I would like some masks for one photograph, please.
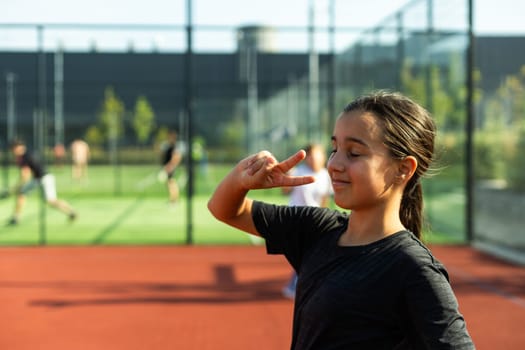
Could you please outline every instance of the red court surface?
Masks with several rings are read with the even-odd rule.
[[[269,349],[288,349],[290,341],[292,302],[281,297],[281,289],[289,277],[290,270],[283,257],[266,255],[263,247],[28,247],[0,248],[0,350],[44,349],[102,349],[106,350],[163,349],[226,349],[230,350]],[[437,247],[431,247],[435,254],[447,267],[470,331],[479,350],[525,350],[525,268],[507,264],[465,247]]]

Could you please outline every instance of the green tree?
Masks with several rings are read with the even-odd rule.
[[[519,191],[525,191],[525,172],[523,172],[525,164],[525,154],[523,151],[525,144],[525,66],[522,66],[518,73],[506,77],[494,95],[490,98],[485,111],[485,121],[484,128],[493,133],[497,132],[502,136],[500,144],[496,145],[498,149],[502,149],[503,156],[499,157],[506,160],[504,177],[511,189]]]
[[[151,106],[146,97],[140,95],[136,101],[132,121],[132,126],[136,136],[137,140],[140,144],[144,144],[147,142],[156,126],[155,119],[155,114]]]
[[[449,95],[443,85],[442,74],[440,68],[437,66],[430,66],[430,81],[432,92],[432,99],[430,109],[435,120],[437,127],[441,130],[447,129],[447,122],[454,113],[453,106],[453,99]]]
[[[508,164],[510,164],[506,175],[508,183],[511,189],[516,190],[521,192],[525,192],[525,172],[522,170],[525,169],[525,153],[521,150],[525,149],[525,127],[523,122],[519,129],[518,134],[518,138],[515,144],[515,147],[509,160]]]
[[[444,127],[447,116],[450,114],[452,103],[450,98],[444,89],[441,77],[441,72],[439,67],[434,65],[418,67],[414,67],[411,61],[407,60],[403,66],[401,73],[401,79],[403,87],[407,94],[427,107],[432,114],[438,128],[441,129]],[[429,74],[425,74],[425,69],[429,69]],[[432,91],[428,91],[428,86]],[[428,76],[429,81],[426,80]]]
[[[88,144],[97,145],[99,146],[103,144],[104,140],[104,137],[98,127],[94,125],[92,125],[86,130],[85,134],[85,138]]]
[[[406,94],[407,94],[417,101],[424,104],[426,102],[425,83],[424,75],[420,74],[418,75],[415,67],[410,59],[407,59],[404,63],[401,72],[401,80],[403,88]]]
[[[407,60],[404,64],[401,73],[401,78],[403,89],[407,94],[426,106],[432,114],[440,131],[453,131],[462,130],[466,116],[466,103],[467,92],[464,80],[465,76],[465,66],[460,54],[451,54],[448,61],[449,63],[446,67],[435,65],[415,67],[411,61]],[[474,100],[477,104],[481,99],[482,93],[480,89],[475,89],[474,94]],[[475,82],[479,82],[482,78],[478,69],[473,72]],[[426,68],[429,72],[428,75],[424,72]],[[424,80],[428,77],[429,81]]]
[[[115,93],[113,87],[110,86],[105,89],[104,98],[98,118],[99,124],[99,128],[104,138],[108,140],[116,140],[122,137],[124,130],[124,122],[125,108],[124,104]]]
[[[507,76],[492,96],[488,98],[484,110],[483,108],[484,118],[483,128],[492,130],[496,129],[501,130],[509,130],[518,131],[523,127],[523,123],[525,116],[525,66],[523,66],[518,74]]]

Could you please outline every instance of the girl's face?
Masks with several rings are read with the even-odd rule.
[[[369,209],[379,206],[385,207],[393,196],[397,171],[397,161],[390,157],[389,152],[383,142],[383,130],[380,122],[372,113],[360,111],[354,111],[341,114],[336,122],[332,139],[332,151],[328,160],[327,166],[332,182],[334,193],[334,201],[339,207],[352,210]]]

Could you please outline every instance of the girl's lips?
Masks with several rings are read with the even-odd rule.
[[[332,180],[332,186],[333,188],[337,188],[346,186],[350,184],[350,182],[339,180]]]

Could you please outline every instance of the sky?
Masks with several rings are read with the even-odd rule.
[[[49,27],[45,32],[45,46],[49,48],[60,46],[73,50],[82,50],[94,45],[100,49],[115,47],[150,50],[154,48],[175,50],[184,48],[185,0],[93,0],[85,1],[63,0],[0,0],[0,49],[35,47],[37,39],[34,28],[21,26],[19,24],[107,24],[114,27],[97,28]],[[272,26],[284,29],[279,32],[277,45],[280,49],[303,50],[307,42],[306,34],[283,28],[306,27],[309,22],[309,0],[193,0],[193,21],[195,26],[208,26],[194,32],[194,44],[197,50],[233,50],[235,46],[234,27],[253,24]],[[358,36],[364,28],[369,28],[381,22],[401,7],[413,2],[409,0],[333,0],[335,5],[335,24],[339,29],[335,42],[340,48]],[[513,0],[474,0],[474,29],[477,34],[525,34],[525,2]],[[434,0],[434,4],[439,4],[435,23],[436,27],[459,29],[464,29],[466,15],[465,0]],[[327,29],[329,22],[329,0],[314,0],[316,27]],[[426,11],[416,6],[406,17],[414,28],[420,27],[424,21]],[[316,39],[317,50],[328,50],[328,32],[319,29]],[[151,25],[155,27],[145,29],[131,28],[123,25]],[[180,31],[166,30],[158,25],[180,26]]]

